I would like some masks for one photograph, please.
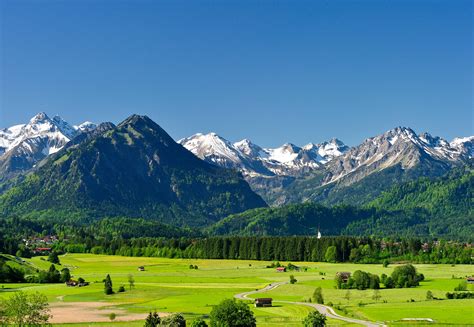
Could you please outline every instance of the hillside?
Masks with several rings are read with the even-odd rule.
[[[34,173],[29,174],[24,181],[0,197],[0,211],[3,216],[16,215],[27,217],[44,216],[83,219],[120,216],[152,219],[179,226],[203,226],[230,214],[253,208],[266,206],[265,202],[253,192],[237,171],[224,169],[200,160],[173,140],[161,127],[145,116],[132,115],[117,126],[110,124],[84,135],[80,135],[61,150],[46,159]]]
[[[315,235],[319,227],[323,235],[374,235],[382,237],[393,236],[417,236],[429,238],[446,237],[453,239],[471,240],[474,232],[471,222],[474,217],[473,206],[473,196],[474,174],[471,164],[453,170],[441,177],[432,179],[424,177],[394,187],[389,191],[385,192],[365,207],[360,208],[349,206],[342,206],[328,207],[312,203],[294,204],[276,208],[264,208],[251,210],[238,214],[232,215],[220,221],[210,228],[210,233],[220,235],[224,234],[247,235]]]

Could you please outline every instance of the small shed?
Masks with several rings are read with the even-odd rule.
[[[145,271],[145,267],[143,266],[139,266],[138,269],[138,271]]]
[[[286,267],[277,267],[276,270],[278,272],[286,272]]]
[[[271,307],[272,305],[272,298],[256,298],[255,301],[255,307]]]
[[[468,282],[466,283],[473,284],[474,284],[474,277],[470,276],[472,277],[467,277],[466,281]]]
[[[341,279],[345,284],[348,281],[351,276],[351,273],[349,272],[337,272],[336,275],[337,278],[341,278]]]

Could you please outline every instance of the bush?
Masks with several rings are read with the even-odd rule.
[[[462,282],[458,284],[458,286],[454,288],[454,291],[467,291],[467,283],[466,281],[462,281]]]
[[[118,292],[125,292],[125,287],[122,285],[121,285],[118,290]]]
[[[203,320],[203,319],[199,318],[198,319],[193,321],[191,325],[191,327],[208,327],[207,323]]]
[[[115,313],[111,313],[109,314],[109,318],[111,321],[115,320],[116,316],[116,314]]]
[[[322,314],[317,311],[312,311],[304,318],[303,322],[303,326],[308,327],[322,327],[326,326],[326,316]]]
[[[472,292],[465,292],[455,293],[457,292],[452,293],[448,292],[446,295],[447,299],[473,299],[474,297],[474,293]]]
[[[48,258],[48,262],[49,261],[54,264],[60,264],[60,262],[57,252],[53,251],[49,254]]]
[[[175,327],[186,327],[186,321],[183,316],[183,315],[179,313],[176,313],[169,316],[165,317],[162,321],[160,326]]]
[[[426,294],[426,300],[432,300],[434,298],[433,294],[429,289]]]
[[[297,281],[293,275],[290,275],[290,284],[295,284]]]
[[[324,300],[323,296],[322,289],[321,287],[317,287],[314,292],[313,294],[313,298],[316,303],[320,304],[324,304]]]
[[[226,299],[219,304],[213,308],[210,314],[210,323],[211,327],[256,327],[256,320],[253,313],[250,309],[246,303],[232,299]]]

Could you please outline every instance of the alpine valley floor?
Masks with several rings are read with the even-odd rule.
[[[92,284],[85,287],[67,287],[63,284],[0,284],[0,298],[9,297],[15,290],[36,291],[47,295],[54,317],[52,321],[55,326],[143,326],[144,320],[149,311],[155,310],[163,314],[170,312],[182,312],[189,323],[197,317],[208,315],[214,305],[237,294],[263,288],[271,283],[288,281],[291,273],[298,280],[296,284],[283,284],[266,292],[250,295],[248,297],[270,297],[275,300],[301,302],[309,300],[317,286],[322,287],[325,303],[332,303],[336,313],[347,317],[384,323],[388,325],[407,325],[403,318],[431,318],[434,322],[411,322],[410,324],[427,325],[474,326],[474,300],[445,300],[445,294],[452,291],[466,277],[474,274],[474,265],[416,265],[418,271],[424,274],[425,279],[419,287],[406,289],[380,289],[380,300],[372,300],[373,290],[351,290],[347,297],[347,291],[335,289],[334,277],[336,272],[361,270],[377,274],[391,274],[395,264],[385,268],[380,265],[358,264],[338,264],[305,262],[293,263],[308,270],[281,273],[265,267],[271,263],[263,261],[180,259],[129,257],[83,254],[68,254],[60,256],[62,265],[57,268],[68,267],[74,278],[82,277]],[[271,308],[252,308],[257,318],[257,326],[301,326],[301,321],[313,308],[276,301]],[[126,292],[109,295],[104,294],[102,281],[108,273],[112,277],[114,291],[121,285],[126,286]],[[26,261],[42,269],[47,269],[51,264],[37,256]],[[356,325],[329,318],[328,326],[354,326]],[[134,275],[135,287],[129,291],[128,274]],[[426,293],[430,289],[434,296],[443,300],[426,300]],[[115,321],[111,322],[108,317],[111,312],[117,313]],[[137,266],[144,266],[146,271],[138,271]],[[190,269],[189,265],[197,265],[199,269]],[[474,287],[469,285],[471,292]]]

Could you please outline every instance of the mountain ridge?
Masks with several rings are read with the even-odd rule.
[[[18,214],[25,215],[42,215],[52,210],[58,215],[63,211],[80,218],[117,216],[144,217],[183,226],[196,224],[203,225],[233,212],[243,211],[250,208],[266,206],[265,202],[253,192],[237,171],[227,170],[201,160],[175,142],[161,127],[146,116],[132,115],[117,125],[109,124],[102,125],[87,134],[81,134],[65,147],[53,155],[22,182],[0,197],[0,206],[3,215]]]

